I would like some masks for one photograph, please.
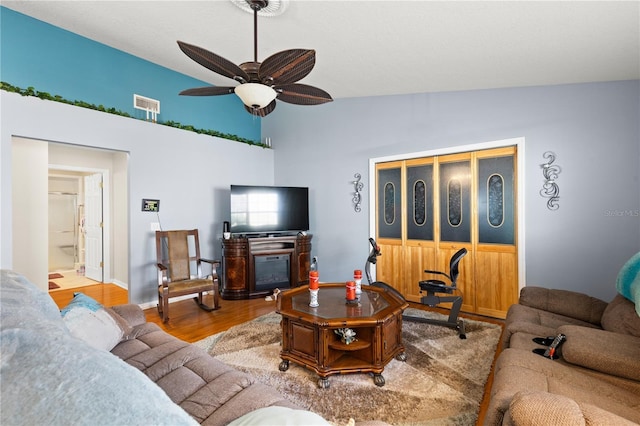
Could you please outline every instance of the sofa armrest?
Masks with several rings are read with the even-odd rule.
[[[640,381],[640,337],[622,334],[596,329],[571,325],[559,327],[558,332],[563,333],[567,338],[561,349],[563,358],[569,363],[619,377]]]
[[[519,426],[591,424],[596,425],[633,425],[636,424],[624,418],[592,405],[578,402],[566,396],[540,391],[522,391],[515,394],[510,404],[508,414],[511,424]]]
[[[118,305],[111,308],[114,311],[130,324],[132,327],[146,323],[146,318],[144,312],[138,305],[134,304],[125,304],[123,305]]]
[[[521,291],[519,301],[520,304],[584,321],[597,325],[600,325],[602,315],[607,306],[607,302],[582,293],[567,290],[551,289],[539,287],[524,287]]]

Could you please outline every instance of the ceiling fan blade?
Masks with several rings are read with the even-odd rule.
[[[260,66],[258,73],[260,79],[265,85],[274,84],[278,85],[295,83],[308,75],[315,65],[315,50],[301,49],[292,49],[279,52],[265,59]]]
[[[235,87],[227,87],[209,86],[196,88],[187,89],[179,93],[179,95],[196,96],[210,96],[225,95],[230,94],[234,92]]]
[[[180,48],[187,56],[199,64],[216,73],[226,77],[231,78],[242,83],[250,80],[249,75],[238,66],[226,59],[207,50],[200,47],[179,41],[177,41]]]
[[[278,92],[277,99],[288,103],[300,105],[316,105],[332,101],[333,100],[329,94],[323,90],[315,87],[303,84],[290,84],[286,85],[280,85],[273,88]]]
[[[275,109],[276,105],[276,101],[274,99],[272,102],[263,108],[259,109],[252,108],[245,105],[244,106],[247,111],[248,112],[253,115],[261,117],[264,117],[270,113]]]

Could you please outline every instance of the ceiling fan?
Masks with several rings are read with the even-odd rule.
[[[236,80],[241,84],[231,87],[209,86],[189,89],[182,91],[179,95],[198,96],[214,96],[235,93],[243,102],[246,110],[253,115],[263,117],[272,112],[276,106],[276,99],[288,103],[300,105],[315,105],[329,102],[333,100],[329,94],[323,90],[309,85],[295,83],[308,75],[315,65],[315,50],[301,49],[290,49],[273,54],[262,62],[258,62],[257,55],[257,21],[258,11],[268,6],[268,0],[245,0],[253,11],[254,17],[254,60],[237,65],[222,57],[200,47],[183,42],[177,41],[180,48],[187,56],[208,69],[223,76]]]

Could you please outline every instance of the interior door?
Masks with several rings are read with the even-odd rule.
[[[101,173],[84,176],[84,189],[85,221],[84,225],[85,235],[85,276],[91,279],[101,282],[103,281],[103,229],[102,182],[103,178]]]

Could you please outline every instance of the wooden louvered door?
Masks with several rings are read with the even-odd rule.
[[[518,292],[516,216],[516,147],[508,147],[487,150],[382,163],[376,165],[376,237],[382,252],[377,265],[377,278],[399,290],[409,301],[420,302],[419,281],[426,278],[425,269],[449,271],[450,256],[463,247],[469,252],[460,263],[458,289],[464,300],[462,310],[495,317],[504,317],[509,306],[517,301]]]

